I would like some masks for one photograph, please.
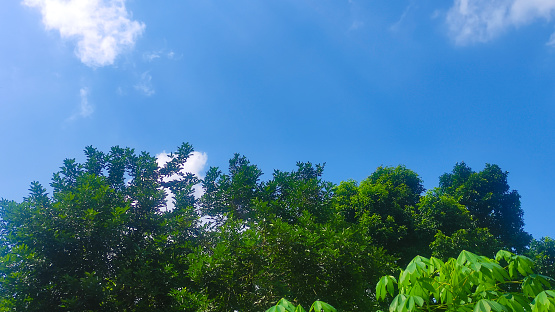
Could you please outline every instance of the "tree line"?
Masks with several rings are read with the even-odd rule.
[[[298,162],[293,171],[275,170],[269,180],[261,180],[262,171],[245,157],[235,153],[226,170],[211,167],[203,180],[181,170],[194,149],[189,143],[180,146],[165,165],[159,167],[154,156],[128,148],[114,147],[106,153],[89,146],[85,150],[86,160],[83,164],[68,158],[51,180],[51,194],[38,182],[31,183],[29,194],[22,202],[0,200],[0,311],[264,311],[283,298],[303,307],[322,300],[341,311],[373,311],[387,308],[387,304],[377,300],[375,286],[382,276],[393,276],[416,256],[444,260],[458,256],[462,250],[493,258],[500,249],[533,259],[536,272],[555,279],[555,241],[548,237],[537,240],[524,230],[523,213],[518,192],[507,184],[508,173],[489,163],[480,171],[474,171],[464,163],[457,163],[450,172],[440,175],[437,188],[425,190],[418,174],[404,166],[379,167],[363,181],[344,181],[336,185],[322,178],[324,165]],[[194,197],[194,185],[201,185],[204,192],[201,198]],[[169,210],[167,199],[170,192],[172,204]]]

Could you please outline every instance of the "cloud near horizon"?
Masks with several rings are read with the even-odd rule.
[[[112,65],[119,54],[133,47],[137,39],[143,32],[146,27],[143,23],[131,20],[125,6],[125,0],[23,0],[23,5],[39,8],[43,17],[42,22],[47,30],[58,30],[62,38],[77,40],[77,45],[75,52],[81,62],[90,67],[99,67]]]
[[[486,42],[491,40],[512,28],[520,27],[542,19],[548,21],[555,17],[555,0],[454,0],[453,5],[447,13],[446,20],[451,35],[456,44],[461,45],[465,45],[478,42]],[[548,45],[555,45],[555,33],[547,42]]]

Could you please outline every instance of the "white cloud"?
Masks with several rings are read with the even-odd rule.
[[[30,7],[36,7],[40,9],[43,17],[43,22],[47,30],[58,30],[62,38],[77,40],[76,54],[85,65],[92,67],[99,67],[113,64],[117,56],[126,50],[133,47],[138,36],[146,29],[144,24],[130,19],[125,6],[125,0],[23,0],[23,4]]]
[[[202,152],[194,151],[189,157],[184,165],[180,171],[180,172],[185,173],[190,173],[194,174],[197,178],[203,178],[204,174],[204,170],[207,162],[207,154]],[[156,155],[157,161],[158,166],[161,167],[165,164],[172,159],[168,153],[164,152]],[[171,211],[174,207],[173,201],[174,197],[170,190],[165,190],[167,195],[166,199],[167,203],[167,208]],[[203,194],[203,188],[199,185],[193,186],[195,198],[200,198]],[[175,174],[174,176],[168,177],[163,180],[170,181],[174,180],[179,179],[179,175]]]
[[[78,118],[84,118],[88,117],[92,115],[94,111],[94,107],[89,103],[88,98],[89,92],[88,88],[81,88],[80,91],[80,103],[78,111],[68,118],[68,121],[72,121]]]
[[[486,42],[496,37],[511,28],[523,26],[531,23],[539,19],[550,21],[555,14],[555,0],[455,0],[453,5],[448,12],[446,19],[451,34],[455,42],[460,45],[464,45],[476,42]],[[547,44],[551,44],[555,43],[555,38],[553,35]]]
[[[88,89],[86,88],[81,88],[80,91],[80,99],[81,97],[80,109],[78,113],[81,117],[88,117],[94,112],[94,108],[93,107],[88,101]]]
[[[143,59],[146,61],[151,62],[161,57],[161,53],[158,51],[154,51],[152,52],[145,52],[143,55]]]
[[[180,57],[177,56],[173,50],[171,50],[167,52],[163,50],[159,50],[157,51],[151,51],[143,53],[143,57],[144,61],[148,62],[152,62],[156,60],[164,57],[170,60],[178,60]]]
[[[133,87],[137,90],[143,93],[147,96],[151,96],[155,94],[155,91],[152,85],[152,77],[149,73],[148,71],[141,74],[140,81]]]

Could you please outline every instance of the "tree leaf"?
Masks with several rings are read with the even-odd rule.
[[[322,312],[336,312],[336,309],[332,306],[324,302],[320,301],[315,301],[309,311]]]
[[[479,301],[478,301],[475,306],[473,311],[476,312],[491,312],[491,308],[487,300],[483,299]]]

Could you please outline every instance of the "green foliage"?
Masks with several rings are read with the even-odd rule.
[[[271,180],[262,184],[258,203],[265,203],[262,205],[258,204],[258,219],[271,218],[278,218],[291,224],[295,224],[305,211],[315,217],[317,222],[325,222],[331,218],[333,213],[332,200],[332,184],[321,179],[324,167],[323,165],[298,162],[296,171],[286,172],[275,170]]]
[[[376,246],[381,246],[401,258],[401,264],[408,260],[412,255],[427,249],[429,242],[420,239],[416,233],[418,220],[416,207],[424,190],[420,177],[413,171],[403,166],[395,167],[380,167],[366,179],[358,185],[353,181],[343,182],[335,188],[336,195],[335,199],[336,209],[348,222],[363,224],[368,231],[368,235]]]
[[[255,165],[251,165],[246,157],[235,154],[233,158],[229,161],[229,174],[223,174],[218,168],[212,167],[209,169],[203,182],[202,182],[205,193],[200,202],[200,208],[205,215],[216,220],[218,224],[222,223],[226,214],[238,219],[249,221],[254,217],[255,212],[252,207],[251,202],[256,196],[259,190],[259,180],[262,173]]]
[[[536,267],[537,272],[555,279],[555,240],[549,237],[544,237],[540,240],[533,240],[531,244],[527,255],[535,261]]]
[[[421,227],[431,230],[432,236],[439,231],[444,234],[449,236],[461,229],[468,229],[473,227],[473,222],[472,217],[464,205],[458,203],[454,197],[444,194],[437,188],[427,192],[425,196],[421,197],[418,205],[418,209],[421,215]]]
[[[0,201],[0,216],[2,220],[0,275],[0,311],[120,311],[171,310],[179,306],[171,295],[172,289],[183,289],[191,284],[185,273],[188,267],[186,255],[192,251],[195,243],[189,238],[198,236],[197,216],[193,207],[192,186],[198,182],[193,176],[179,173],[181,167],[192,151],[191,145],[183,144],[170,162],[160,169],[155,158],[145,153],[138,155],[131,149],[114,147],[107,155],[91,147],[86,148],[87,161],[82,165],[74,160],[65,160],[61,170],[54,174],[52,181],[53,195],[49,197],[40,183],[32,183],[29,196],[21,203]],[[174,211],[166,211],[165,188],[175,193]],[[181,178],[171,182],[167,178],[175,175]]]
[[[86,160],[83,164],[68,158],[51,180],[52,196],[37,182],[32,182],[28,197],[20,203],[0,200],[0,311],[261,311],[282,298],[292,298],[296,305],[282,299],[270,311],[304,311],[302,306],[312,305],[309,311],[374,311],[383,306],[376,298],[384,299],[387,292],[393,296],[397,280],[401,291],[392,303],[395,311],[437,308],[444,311],[455,303],[463,311],[487,311],[520,306],[526,311],[536,312],[521,302],[523,297],[539,310],[552,308],[552,292],[546,288],[547,278],[529,273],[530,262],[526,258],[500,252],[496,261],[465,252],[462,260],[443,260],[459,254],[463,249],[489,256],[500,247],[522,252],[530,236],[524,231],[518,193],[507,186],[507,173],[490,164],[478,174],[462,163],[440,178],[440,186],[425,194],[420,176],[403,166],[379,167],[362,182],[346,181],[336,186],[323,179],[324,165],[299,162],[293,171],[275,170],[269,180],[261,181],[262,171],[244,156],[234,154],[226,173],[211,167],[203,180],[180,171],[194,148],[184,143],[164,166],[159,167],[155,157],[126,148],[113,147],[107,154],[89,146],[85,150]],[[532,242],[527,254],[537,262],[539,273],[553,276],[554,244],[550,238]],[[198,200],[193,194],[193,187],[201,182],[205,194]],[[407,268],[398,279],[388,276],[407,263]],[[416,253],[433,258],[419,257],[410,262]],[[370,287],[378,282],[377,294]],[[499,271],[499,262],[506,266]]]
[[[283,298],[276,304],[276,305],[265,311],[267,312],[306,312],[301,305],[296,306],[292,303]],[[315,301],[311,306],[308,312],[336,312],[337,310],[332,306],[324,302],[320,301]]]
[[[460,229],[448,236],[439,231],[435,234],[434,241],[430,245],[431,254],[441,259],[446,259],[450,257],[455,257],[459,254],[461,250],[465,250],[489,256],[493,256],[503,245],[491,234],[487,228],[471,228],[469,229]]]
[[[252,212],[249,220],[239,218],[232,212],[222,215],[213,232],[213,245],[191,256],[192,262],[189,272],[193,281],[201,287],[211,302],[211,309],[217,311],[259,311],[282,297],[292,298],[305,305],[319,298],[327,298],[330,303],[344,310],[352,311],[364,306],[374,306],[375,302],[368,289],[381,275],[394,269],[394,259],[382,249],[368,243],[371,239],[363,225],[347,223],[335,213],[330,183],[321,180],[322,166],[298,162],[297,169],[291,172],[274,171],[273,179],[255,186],[251,189],[257,190],[249,203]],[[205,205],[223,202],[212,191],[210,201],[204,201]]]
[[[385,276],[381,278],[376,287],[377,298],[383,300],[388,295],[393,296],[397,293],[389,307],[389,312],[424,311],[435,311],[488,312],[492,310],[497,312],[550,311],[555,310],[555,291],[551,290],[550,278],[533,273],[533,261],[527,257],[515,255],[507,251],[499,251],[494,259],[477,255],[463,250],[457,258],[449,258],[445,263],[436,257],[427,258],[416,256],[399,275],[398,279],[392,276]],[[398,287],[398,292],[393,288],[396,283]]]
[[[523,230],[523,213],[520,203],[520,196],[516,190],[511,190],[507,182],[508,172],[504,172],[496,165],[487,164],[481,172],[473,172],[464,162],[455,165],[452,172],[441,175],[439,188],[441,193],[451,196],[466,207],[472,218],[476,228],[487,228],[492,235],[501,242],[504,248],[514,251],[523,252],[531,239],[530,235]]]

